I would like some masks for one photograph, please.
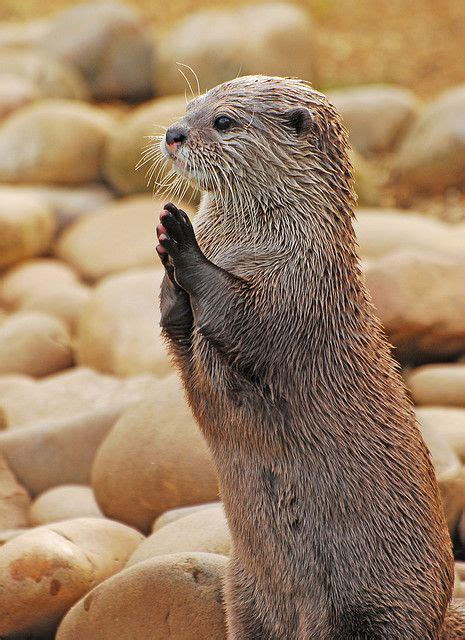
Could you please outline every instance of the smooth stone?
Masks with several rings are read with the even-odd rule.
[[[429,193],[440,193],[451,187],[459,187],[465,185],[465,84],[448,90],[427,105],[404,139],[395,160],[393,179],[399,184],[400,188],[408,192]]]
[[[155,89],[158,94],[165,95],[181,94],[190,87],[178,69],[183,71],[188,78],[194,94],[198,92],[197,79],[187,66],[179,67],[178,63],[189,65],[195,72],[202,92],[239,75],[257,74],[299,77],[305,79],[312,79],[313,47],[313,25],[309,15],[302,7],[281,2],[254,4],[226,9],[219,8],[203,9],[189,14],[161,37],[159,44],[159,59],[155,74]]]
[[[397,251],[365,264],[364,277],[378,315],[387,331],[390,340],[396,348],[396,357],[403,362],[421,362],[430,359],[446,358],[463,352],[465,348],[465,296],[463,295],[465,278],[465,261],[456,256],[448,256],[416,250]]]
[[[123,194],[128,194],[138,192],[146,192],[156,186],[156,182],[160,184],[168,173],[168,169],[162,170],[161,164],[150,182],[148,175],[154,161],[158,154],[159,141],[156,136],[163,135],[166,128],[178,120],[186,113],[186,97],[182,95],[155,99],[131,111],[114,130],[106,148],[103,167],[105,177],[114,189]]]
[[[438,405],[455,406],[465,408],[465,364],[452,363],[454,364],[433,364],[420,367],[410,372],[406,380],[412,394],[415,403],[419,405]],[[465,446],[465,430],[463,436]]]
[[[181,552],[205,552],[229,556],[232,548],[231,535],[222,505],[216,508],[208,508],[202,511],[195,512],[165,526],[153,533],[141,543],[128,560],[127,567],[153,557]]]
[[[73,351],[69,334],[64,324],[56,318],[42,313],[33,312],[11,314],[0,326],[0,373],[16,373],[34,376],[44,376],[69,367],[73,364]]]
[[[56,640],[75,640],[82,638],[88,640],[114,640],[118,638],[136,638],[140,640],[194,640],[226,640],[226,631],[222,587],[228,561],[224,556],[200,553],[184,553],[156,557],[127,568],[98,586],[69,611],[59,627]]]
[[[79,184],[98,181],[101,175],[101,167],[105,143],[115,125],[112,118],[103,110],[96,107],[74,101],[58,100],[43,100],[36,104],[29,105],[14,113],[0,124],[0,181],[14,183],[34,183]]]
[[[45,253],[50,247],[55,231],[55,220],[52,212],[45,204],[26,194],[6,194],[0,192],[0,270],[10,266],[20,261]],[[0,134],[0,148],[1,146],[1,132]]]
[[[29,523],[28,514],[30,503],[30,497],[26,489],[18,482],[3,455],[0,454],[0,531],[15,529],[28,526]]]
[[[69,485],[61,485],[50,489],[40,494],[30,506],[28,515],[30,524],[36,526],[75,518],[86,517],[104,517],[97,504],[91,487],[83,485]]]
[[[0,75],[0,119],[2,119],[14,111],[36,100],[39,96],[39,92],[33,82],[25,78],[14,75],[9,75],[2,73]]]
[[[152,526],[152,533],[171,523],[194,513],[208,509],[215,509],[221,506],[222,502],[212,502],[210,503],[206,503],[172,509],[165,512],[155,520]]]
[[[379,171],[375,165],[362,156],[356,150],[352,149],[349,152],[349,158],[353,169],[354,181],[354,186],[357,197],[358,205],[369,207],[379,206],[381,195],[381,179]]]
[[[440,434],[441,438],[452,448],[459,457],[461,462],[465,464],[465,409],[461,408],[442,406],[423,406],[416,409],[417,417],[421,424],[427,424]]]
[[[158,258],[155,253],[155,230],[158,216],[163,208],[164,201],[154,199],[150,196],[140,195],[122,199],[108,205],[97,215],[82,216],[76,223],[66,229],[54,251],[61,259],[72,265],[84,279],[94,281],[111,274],[136,268],[156,266]]]
[[[121,376],[127,376],[150,372],[158,377],[164,377],[173,370],[166,348],[160,333],[160,313],[157,299],[164,274],[162,268],[158,268],[136,270],[107,277],[96,286],[90,299],[83,309],[78,326],[76,349],[78,361],[82,365],[91,367],[99,371]]]
[[[175,374],[159,381],[158,388],[152,399],[143,402],[129,409],[123,414],[102,444],[95,458],[92,474],[92,484],[99,506],[107,516],[120,520],[148,532],[155,518],[168,509],[211,501],[217,499],[218,491],[216,474],[210,453],[187,404],[181,385]]]
[[[384,153],[393,149],[414,121],[419,109],[417,99],[411,91],[393,85],[373,84],[347,88],[329,92],[329,98],[341,115],[344,123],[348,130],[350,143],[362,154]]]
[[[140,533],[122,524],[101,518],[79,518],[34,529],[15,537],[0,548],[0,581],[2,585],[0,592],[0,635],[21,634],[50,633],[70,607],[96,585],[110,577],[122,568],[127,558],[143,539]]]
[[[110,411],[117,405],[128,407],[156,393],[158,388],[158,380],[153,376],[146,374],[121,379],[101,374],[86,367],[77,367],[46,377],[32,383],[20,380],[16,385],[12,381],[2,393],[0,380],[0,407],[9,428],[22,428],[35,426],[52,421],[64,421],[82,416],[84,418],[93,412]]]
[[[9,309],[16,309],[23,305],[31,298],[41,293],[49,293],[78,283],[77,273],[67,264],[58,260],[47,258],[39,258],[24,261],[6,271],[0,281],[0,302]]]
[[[70,334],[75,334],[82,311],[86,302],[90,299],[91,289],[84,285],[80,284],[77,284],[49,291],[41,291],[27,299],[21,306],[21,311],[40,312],[55,317],[65,324]]]
[[[89,2],[70,7],[54,16],[50,22],[50,27],[39,42],[43,47],[79,70],[85,79],[93,97],[99,99],[144,99],[153,94],[152,82],[155,57],[155,41],[144,19],[129,5],[117,2],[106,2]]]

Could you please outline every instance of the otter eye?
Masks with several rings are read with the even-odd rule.
[[[214,122],[214,128],[218,130],[223,132],[228,130],[233,124],[233,120],[227,116],[222,115],[216,118]]]

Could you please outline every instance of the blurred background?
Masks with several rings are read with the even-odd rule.
[[[156,220],[164,199],[147,177],[148,164],[136,169],[149,139],[184,113],[186,97],[203,90],[239,75],[258,73],[301,76],[329,95],[341,114],[350,136],[358,202],[356,227],[364,276],[409,388],[437,472],[457,562],[456,595],[465,596],[465,236],[465,3],[461,0],[311,0],[282,3],[190,0],[76,3],[70,0],[0,0],[0,544],[0,636],[52,638],[63,615],[93,587],[121,570],[116,588],[110,580],[104,593],[121,615],[104,618],[110,638],[126,638],[118,623],[140,640],[157,638],[150,599],[133,601],[124,587],[142,576],[123,567],[168,552],[203,551],[228,556],[230,540],[222,509],[218,501],[216,478],[210,456],[187,407],[159,335],[158,292],[163,274],[154,253]],[[86,609],[77,604],[62,625],[60,639],[104,638],[85,623]],[[217,601],[198,629],[186,629],[179,638],[224,638],[224,619]],[[200,195],[192,191],[183,207],[193,216]],[[150,572],[150,598],[160,587],[155,569]],[[219,580],[224,566],[216,559],[208,574]],[[80,552],[91,554],[93,569],[77,560]],[[128,606],[117,605],[116,593],[123,593]]]

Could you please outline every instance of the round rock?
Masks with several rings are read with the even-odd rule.
[[[122,376],[127,376],[147,372],[163,377],[173,370],[160,334],[160,316],[158,298],[162,279],[164,275],[162,268],[134,270],[135,271],[106,277],[94,290],[80,317],[77,335],[77,356],[80,363],[100,371]]]
[[[218,494],[216,475],[209,451],[188,407],[180,384],[176,376],[172,375],[159,382],[158,389],[152,400],[143,402],[129,409],[123,414],[100,447],[95,459],[92,475],[92,485],[99,505],[105,514],[147,531],[156,517],[168,509],[215,500]]]
[[[426,425],[435,430],[440,436],[455,452],[463,463],[465,463],[465,409],[441,406],[425,406],[417,408],[416,414],[421,424]]]
[[[38,496],[31,505],[29,511],[29,520],[32,525],[41,525],[75,518],[86,517],[104,517],[96,502],[91,488],[84,485],[69,485],[62,485],[48,490]]]
[[[453,363],[455,364],[436,364],[426,365],[413,370],[407,377],[407,383],[411,390],[413,398],[416,404],[421,405],[442,405],[462,407],[465,408],[465,364]],[[464,432],[464,443],[465,441],[465,430]]]
[[[0,454],[0,530],[5,530],[21,528],[29,525],[28,514],[30,503],[30,497],[27,491],[17,480],[7,463],[4,457]]]
[[[59,628],[56,640],[74,640],[79,637],[88,640],[114,640],[118,638],[134,637],[138,640],[203,640],[226,640],[226,631],[222,589],[222,583],[226,571],[227,559],[223,556],[199,553],[187,553],[156,557],[128,568],[98,586],[69,611]]]
[[[101,518],[82,518],[37,528],[16,537],[0,547],[0,579],[2,586],[0,593],[0,635],[21,634],[25,635],[52,631],[69,608],[92,588],[121,569],[127,558],[142,540],[140,533],[122,524]]]
[[[55,317],[65,324],[72,335],[76,332],[79,319],[85,304],[90,298],[91,292],[89,287],[80,284],[76,284],[54,290],[38,292],[27,299],[21,307],[22,311],[40,312]]]
[[[12,194],[0,193],[0,270],[20,261],[46,252],[51,244],[55,229],[55,221],[52,211],[42,202],[26,194]]]
[[[46,100],[27,106],[5,119],[0,127],[0,180],[5,182],[20,183],[40,183],[77,184],[100,180],[104,146],[113,126],[113,119],[102,110],[86,104],[62,100]]]
[[[0,373],[20,373],[35,376],[43,376],[71,366],[73,362],[73,354],[70,337],[64,324],[56,318],[40,313],[17,313],[8,317],[0,326]]]
[[[223,507],[221,505],[216,508],[208,508],[202,511],[195,512],[165,526],[150,535],[134,552],[128,560],[127,567],[156,556],[164,555],[181,552],[205,552],[229,556],[232,546],[231,537]]]
[[[221,502],[212,502],[210,503],[206,503],[172,509],[165,512],[155,520],[152,526],[152,533],[171,523],[194,513],[208,509],[215,509],[223,505]]]

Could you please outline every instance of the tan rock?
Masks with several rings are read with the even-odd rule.
[[[430,192],[441,192],[449,187],[465,185],[465,137],[463,133],[465,124],[465,84],[447,91],[428,105],[404,139],[398,153],[395,166],[394,177],[407,191]]]
[[[0,532],[0,546],[4,545],[5,543],[21,534],[25,533],[28,529],[26,528],[19,528],[17,529],[9,529],[1,531]]]
[[[155,520],[152,526],[152,533],[160,529],[165,526],[194,513],[208,509],[216,509],[223,504],[220,502],[212,502],[210,503],[206,503],[172,509],[165,512]]]
[[[30,497],[26,489],[20,485],[12,472],[3,456],[0,454],[0,530],[14,529],[28,526],[29,522],[28,517],[28,513],[30,502]]]
[[[226,640],[224,608],[222,600],[222,581],[226,572],[227,558],[218,555],[198,553],[186,553],[153,558],[128,568],[106,581],[90,593],[71,609],[61,623],[55,640],[75,640],[80,637],[89,640],[111,640],[128,637],[128,629],[136,640],[195,640],[202,638],[210,640]]]
[[[436,426],[425,420],[421,416],[417,414],[420,424],[423,437],[430,451],[442,497],[447,523],[451,532],[455,529],[459,517],[465,507],[465,469],[461,464],[459,458],[447,441],[443,439],[441,432],[437,430]]]
[[[413,370],[407,377],[407,383],[412,393],[413,398],[416,404],[423,405],[441,405],[456,406],[465,408],[465,364],[456,364],[436,364],[426,365]],[[465,430],[464,432],[464,445],[465,443]]]
[[[45,253],[51,244],[55,229],[55,222],[51,210],[44,204],[36,201],[33,197],[25,194],[0,194],[0,270],[22,260]],[[1,132],[0,134],[0,147],[1,145]]]
[[[354,174],[354,185],[357,196],[359,206],[379,206],[380,198],[380,193],[381,178],[377,169],[374,164],[368,161],[352,149],[350,152],[350,158]]]
[[[173,370],[168,358],[166,348],[161,338],[159,326],[160,320],[158,298],[163,272],[160,268],[150,269],[146,268],[119,275],[108,276],[96,287],[89,301],[85,306],[80,319],[77,336],[77,356],[80,363],[100,371],[122,376],[135,375],[146,371],[163,377]]]
[[[157,266],[155,250],[155,232],[158,216],[164,205],[163,201],[155,200],[150,196],[133,196],[111,204],[98,214],[85,216],[68,228],[61,237],[56,250],[58,256],[70,264],[87,280],[96,280],[110,274],[138,267]]]
[[[0,578],[2,585],[0,592],[0,634],[33,634],[53,630],[67,610],[93,587],[114,574],[122,568],[127,557],[142,540],[140,533],[124,525],[101,518],[82,518],[37,528],[16,537],[0,547]]]
[[[105,514],[147,531],[156,517],[168,509],[215,500],[218,493],[216,476],[210,454],[186,403],[181,386],[176,377],[172,375],[159,382],[158,389],[152,400],[143,402],[124,413],[103,443],[96,456],[92,473],[92,485],[99,505]]]
[[[441,438],[453,449],[463,463],[465,463],[465,409],[441,406],[423,406],[416,409],[417,416],[421,424],[427,424],[439,434]]]
[[[127,567],[139,562],[147,560],[152,557],[182,552],[204,552],[229,556],[232,546],[232,541],[223,507],[220,506],[216,508],[211,508],[193,513],[163,527],[146,538],[133,553],[127,563]]]
[[[149,31],[145,22],[131,6],[117,2],[82,3],[68,8],[54,17],[50,23],[50,27],[43,35],[40,44],[55,55],[78,69],[86,79],[93,97],[101,99],[128,98],[133,99],[148,98],[153,92],[152,83],[154,60],[154,40]]]
[[[43,376],[71,366],[73,362],[73,353],[69,335],[64,324],[56,318],[40,313],[17,313],[12,315],[0,325],[0,373],[21,373],[33,376]]]
[[[331,92],[328,96],[341,115],[349,133],[349,139],[352,145],[362,154],[382,153],[391,150],[401,138],[413,122],[418,112],[418,105],[415,95],[409,90],[391,85],[367,85],[347,88]]]
[[[15,183],[38,183],[77,184],[99,180],[104,147],[113,125],[112,118],[102,110],[86,104],[62,100],[45,100],[17,111],[4,120],[0,128],[0,181]]]
[[[86,517],[104,517],[96,502],[91,488],[84,485],[74,485],[68,484],[55,487],[48,490],[38,496],[31,505],[29,511],[29,520],[32,525],[41,525],[75,518]]]
[[[465,224],[450,225],[416,212],[391,209],[374,209],[362,208],[357,211],[357,218],[354,225],[362,257],[376,258],[392,252],[411,249],[456,256],[465,258]]]
[[[2,73],[0,76],[0,120],[17,109],[37,99],[39,95],[37,88],[34,83],[26,78]]]
[[[9,384],[5,383],[3,393],[0,376],[0,407],[9,428],[22,428],[72,419],[80,416],[84,418],[93,412],[110,411],[115,406],[127,407],[153,395],[158,390],[158,379],[147,374],[127,378],[123,380],[98,373],[88,368],[77,367],[42,379],[31,384],[28,380]]]
[[[78,280],[75,271],[63,262],[47,258],[28,260],[8,270],[0,281],[0,300],[7,308],[16,309],[25,303],[28,299],[41,293],[47,293],[77,284]]]
[[[96,451],[104,438],[122,412],[126,405],[115,404],[111,409],[90,412],[59,420],[42,421],[37,425],[14,430],[0,431],[0,449],[18,479],[29,491],[33,496],[55,486],[65,484],[88,484],[90,479],[90,471]]]
[[[55,317],[64,323],[71,334],[76,332],[80,315],[85,304],[89,300],[92,290],[88,287],[80,284],[77,284],[49,291],[41,291],[28,298],[21,307],[21,311],[41,312]]]
[[[258,74],[286,76],[290,75],[308,79],[312,78],[312,24],[306,11],[294,5],[276,2],[244,6],[231,9],[206,9],[188,15],[182,22],[177,24],[161,38],[159,45],[159,62],[156,69],[155,88],[160,95],[183,94],[187,84],[178,70],[177,62],[189,65],[195,70],[202,91],[239,75]],[[196,93],[197,89],[196,81],[189,69],[181,67],[188,77]]]
[[[167,174],[167,170],[153,177],[149,186],[148,173],[152,164],[148,158],[136,171],[137,166],[143,161],[144,152],[150,146],[158,146],[158,140],[150,140],[148,136],[162,135],[167,127],[178,120],[186,112],[186,99],[183,91],[182,95],[156,99],[130,112],[113,133],[106,148],[103,171],[106,178],[115,189],[124,194],[152,190],[156,182],[161,183],[163,178]]]
[[[465,315],[465,296],[463,295],[465,278],[465,260],[425,252],[405,250],[393,253],[365,265],[364,276],[375,306],[392,343],[396,346],[396,356],[402,360],[424,360],[425,356],[439,358],[461,353],[465,347],[465,326],[463,322]]]

